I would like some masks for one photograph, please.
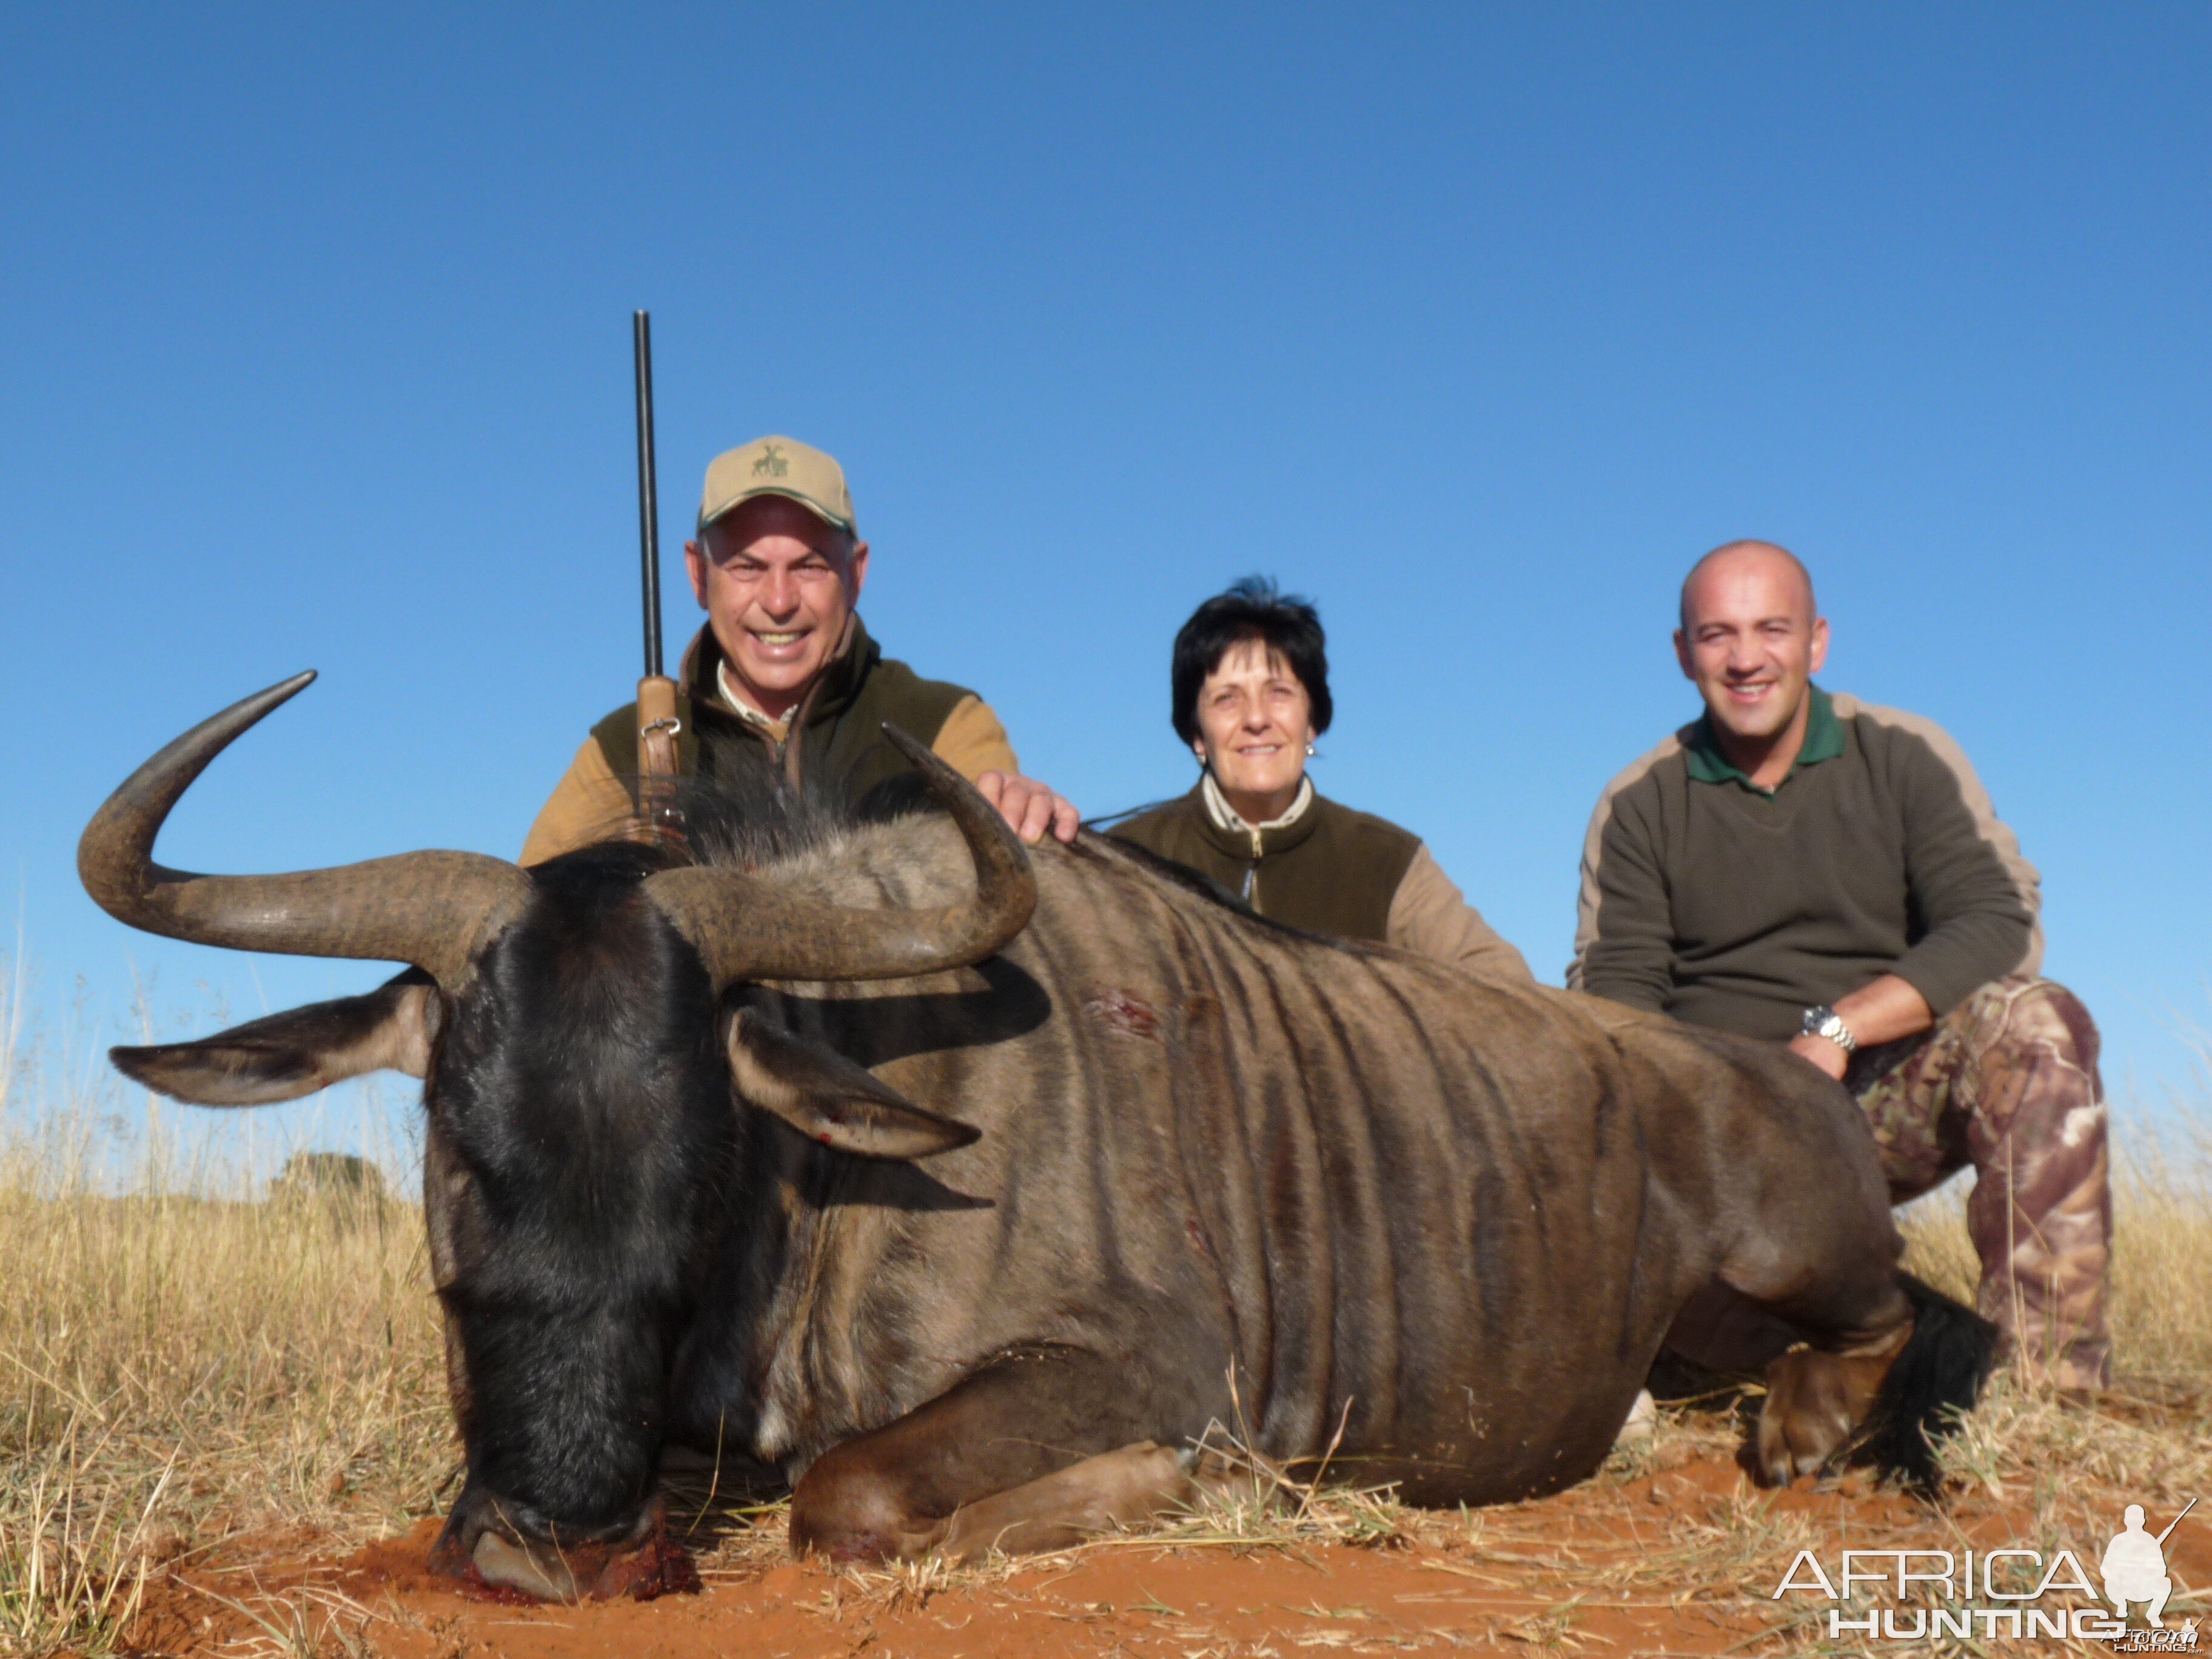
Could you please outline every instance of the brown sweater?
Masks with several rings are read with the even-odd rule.
[[[1721,756],[1703,720],[1688,726],[1616,777],[1600,799],[1585,842],[1576,957],[1569,987],[1752,1037],[1779,1041],[1797,1035],[1805,1007],[1832,1002],[1891,972],[1913,984],[1940,1018],[1983,983],[2039,964],[2039,881],[1958,745],[1932,721],[1816,690],[1804,750],[1791,775],[1770,794],[1755,788]]]
[[[1111,828],[1108,833],[1205,875],[1268,918],[1309,931],[1391,944],[1491,978],[1534,982],[1520,951],[1492,930],[1443,872],[1418,837],[1378,817],[1349,809],[1316,793],[1307,810],[1290,824],[1255,831],[1224,830],[1208,813],[1199,787]]]

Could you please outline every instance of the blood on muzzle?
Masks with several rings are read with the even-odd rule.
[[[471,1543],[465,1542],[470,1526],[460,1504],[432,1551],[432,1570],[459,1581],[463,1592],[483,1599],[519,1603],[655,1599],[661,1595],[697,1593],[702,1582],[687,1550],[666,1536],[663,1504],[658,1498],[644,1510],[629,1536],[611,1540],[580,1540],[573,1543],[530,1539],[518,1528],[487,1519]],[[494,1502],[491,1515],[503,1523]]]

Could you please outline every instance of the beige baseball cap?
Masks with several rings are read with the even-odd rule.
[[[802,504],[834,527],[856,534],[854,507],[842,469],[834,458],[804,443],[780,435],[769,435],[718,455],[708,467],[698,521],[701,530],[747,499],[763,495],[782,495]]]

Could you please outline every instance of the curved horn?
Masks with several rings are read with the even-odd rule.
[[[80,841],[77,867],[87,892],[108,915],[145,931],[193,942],[252,951],[407,963],[423,969],[450,990],[465,978],[477,948],[519,915],[532,888],[520,867],[487,855],[428,850],[325,870],[252,877],[204,876],[168,869],[152,861],[153,842],[173,805],[214,757],[239,736],[317,678],[311,670],[247,697],[175,739],[136,771],[96,812]]]
[[[974,963],[994,953],[1021,931],[1036,907],[1036,885],[1025,848],[997,811],[968,781],[911,736],[887,722],[882,729],[944,799],[968,847],[976,869],[977,891],[972,899],[931,910],[851,908],[802,900],[769,881],[726,867],[687,867],[656,872],[645,884],[648,896],[700,953],[718,990],[737,981],[763,980],[860,980],[901,977]]]

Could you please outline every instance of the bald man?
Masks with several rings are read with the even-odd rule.
[[[1707,553],[1683,583],[1674,652],[1705,713],[1614,778],[1601,797],[1585,839],[1572,988],[1739,1035],[1781,1042],[1853,1091],[1868,1115],[1897,1202],[1920,1195],[1969,1164],[1978,1172],[1966,1216],[1982,1267],[1979,1304],[2028,1372],[2081,1391],[2109,1385],[2106,1289],[2111,1226],[2106,1133],[2094,1023],[2071,993],[2040,977],[2039,882],[1957,744],[1930,721],[1814,686],[1830,638],[1805,567],[1784,548],[1739,541]]]

